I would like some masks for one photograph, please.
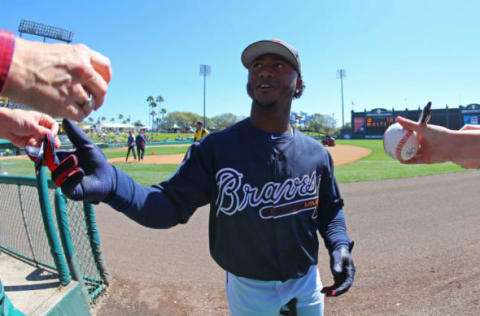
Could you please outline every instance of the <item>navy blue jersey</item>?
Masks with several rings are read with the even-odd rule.
[[[144,147],[146,143],[146,139],[144,135],[140,134],[138,134],[135,139],[135,144],[136,142],[137,147]]]
[[[135,138],[133,135],[129,135],[127,140],[127,144],[129,147],[134,146]]]
[[[185,223],[198,207],[210,204],[209,234],[210,252],[215,261],[224,269],[238,276],[261,280],[284,280],[301,277],[307,272],[310,266],[317,263],[318,247],[317,229],[321,233],[327,247],[331,250],[340,245],[348,245],[349,239],[347,235],[342,207],[343,202],[333,175],[333,162],[328,152],[319,142],[297,130],[292,134],[288,133],[279,135],[264,132],[252,126],[250,119],[246,119],[220,132],[212,133],[190,147],[182,164],[168,180],[156,186],[142,190],[131,183],[129,188],[117,189],[117,196],[124,196],[110,204],[138,222],[154,227],[153,221],[165,221],[157,227],[168,227],[178,223]],[[135,193],[133,200],[128,196]]]

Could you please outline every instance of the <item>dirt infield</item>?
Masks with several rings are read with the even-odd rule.
[[[327,147],[327,149],[331,154],[333,158],[335,166],[343,165],[354,161],[366,156],[372,152],[368,149],[356,146],[346,145],[338,145],[334,147]],[[152,155],[144,156],[144,160],[140,162],[140,163],[152,164],[180,164],[184,157],[184,154],[176,154],[172,155]],[[121,157],[109,159],[109,162],[125,162],[125,158]],[[128,163],[139,163],[139,162],[134,160],[131,156]],[[116,151],[120,151],[123,149],[118,149]],[[126,147],[124,150],[126,153]],[[149,151],[148,147],[146,151]]]
[[[353,254],[357,270],[354,287],[347,293],[337,298],[327,298],[325,304],[325,315],[370,316],[400,315],[417,316],[456,315],[469,316],[480,315],[480,213],[478,209],[478,187],[480,171],[415,178],[343,184],[339,186],[343,194],[350,238],[357,242]],[[186,315],[205,315],[218,316],[229,315],[224,287],[225,273],[210,257],[208,243],[209,206],[198,209],[186,225],[179,225],[169,230],[155,230],[140,226],[103,203],[95,207],[104,252],[114,279],[108,295],[98,307],[96,316],[123,315],[127,316]],[[323,283],[329,286],[332,282],[328,254],[321,245],[318,264]]]

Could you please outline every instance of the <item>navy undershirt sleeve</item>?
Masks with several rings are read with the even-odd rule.
[[[117,179],[114,193],[105,202],[115,209],[123,213],[133,220],[145,226],[155,228],[168,228],[180,223],[186,223],[193,214],[197,208],[209,203],[212,184],[209,166],[210,157],[201,143],[206,137],[200,142],[194,143],[189,149],[182,164],[168,180],[150,187],[145,187],[137,183],[129,176],[122,171],[114,167]]]
[[[119,169],[115,168],[117,179],[117,185],[114,196],[109,200],[105,202],[115,209],[123,213],[131,219],[142,225],[152,228],[169,228],[184,221],[178,215],[177,209],[174,203],[163,191],[160,185],[149,187],[145,187],[138,184],[129,176]]]
[[[329,162],[322,175],[319,191],[318,229],[324,241],[326,247],[330,252],[343,245],[348,247],[350,243],[350,239],[347,233],[345,217],[343,209],[344,204],[339,191],[337,183],[334,177],[333,166],[333,161],[329,153],[328,158]]]

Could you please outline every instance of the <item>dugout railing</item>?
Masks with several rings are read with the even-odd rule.
[[[66,198],[51,180],[47,180],[44,166],[36,177],[4,175],[0,175],[0,250],[27,263],[37,267],[55,272],[58,276],[60,283],[64,286],[70,283],[72,279],[78,281],[89,304],[93,304],[96,300],[106,289],[110,281],[110,274],[102,252],[93,206],[88,203],[73,201]]]

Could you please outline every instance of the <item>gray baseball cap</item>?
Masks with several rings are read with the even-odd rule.
[[[254,60],[259,57],[266,54],[274,54],[280,56],[290,63],[297,72],[301,75],[301,65],[298,53],[296,49],[292,46],[286,43],[276,39],[270,40],[263,40],[255,42],[246,47],[241,56],[241,60],[243,65],[248,69],[251,65]]]

